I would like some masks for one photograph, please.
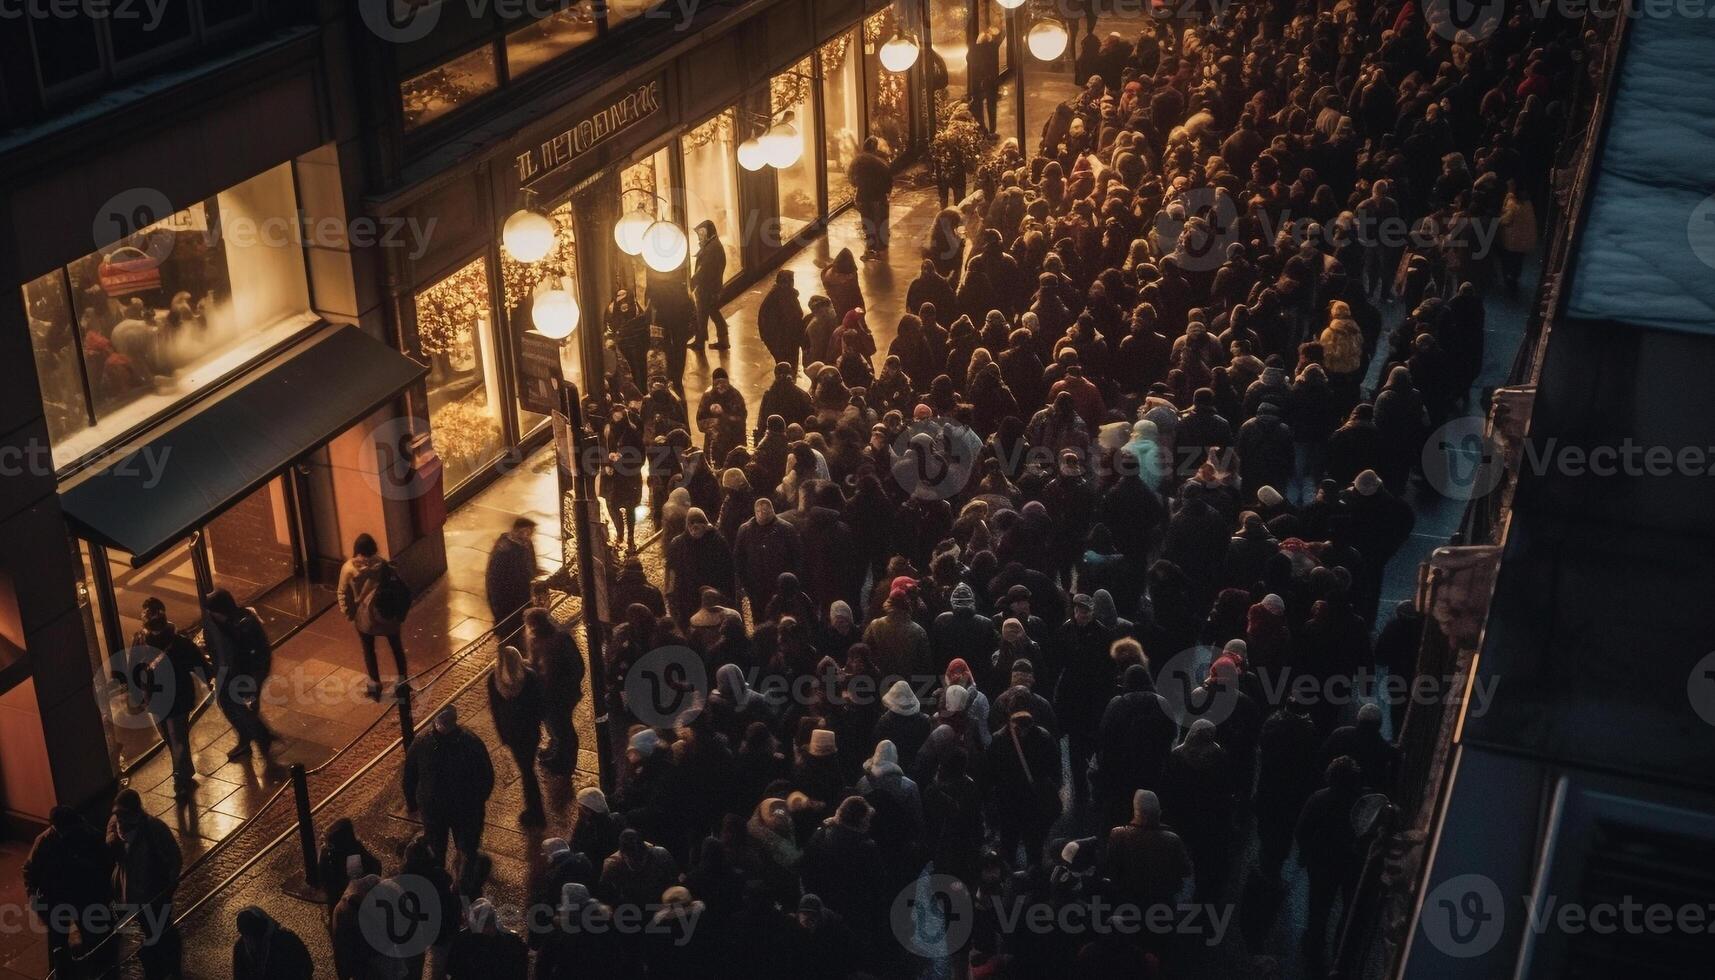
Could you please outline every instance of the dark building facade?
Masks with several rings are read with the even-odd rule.
[[[605,309],[621,289],[648,298],[644,263],[616,246],[615,223],[633,211],[690,229],[712,221],[726,245],[729,294],[764,275],[852,199],[845,166],[869,136],[901,167],[917,157],[965,83],[965,45],[1007,14],[980,0],[764,0],[707,4],[397,3],[392,0],[169,0],[158,23],[76,16],[27,20],[0,38],[0,272],[8,290],[0,308],[0,702],[0,809],[17,830],[41,822],[54,804],[95,800],[157,743],[125,675],[144,597],[160,596],[181,631],[198,627],[202,596],[218,584],[259,609],[277,641],[330,607],[339,564],[357,533],[370,532],[419,588],[445,572],[444,516],[550,434],[530,384],[545,356],[578,383],[601,368]],[[506,219],[526,205],[551,217],[556,238],[545,262],[519,264],[501,247]],[[551,342],[532,328],[532,298],[549,282],[571,291],[583,314],[571,337]],[[737,147],[784,120],[798,141],[791,166],[745,169]],[[922,41],[923,56],[902,73],[881,66],[880,48],[897,33]]]

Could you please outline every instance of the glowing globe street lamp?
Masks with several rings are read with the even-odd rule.
[[[532,311],[532,321],[536,330],[544,336],[554,340],[562,340],[571,335],[579,323],[581,311],[571,291],[569,279],[565,277],[549,277],[539,286],[535,294]]]
[[[540,261],[552,251],[556,243],[555,228],[552,219],[527,205],[509,217],[503,226],[502,245],[509,257],[529,265]]]
[[[910,69],[917,61],[921,49],[916,41],[901,34],[897,33],[880,47],[878,54],[882,67],[891,72],[902,73]]]
[[[684,232],[677,224],[663,220],[657,220],[647,228],[643,236],[641,253],[646,266],[657,272],[669,272],[682,266],[688,255],[689,242]]]
[[[638,256],[642,251],[644,234],[656,218],[640,207],[627,213],[618,220],[614,227],[614,237],[616,245],[626,255]]]
[[[803,153],[803,143],[799,132],[793,124],[794,114],[788,111],[781,122],[774,125],[759,138],[767,163],[777,169],[787,169],[797,164]]]
[[[737,149],[737,158],[741,166],[748,171],[757,171],[769,165],[769,154],[759,138],[753,137],[740,143]]]
[[[1042,20],[1033,25],[1026,34],[1026,43],[1033,56],[1042,61],[1055,61],[1063,55],[1069,43],[1069,35],[1064,25],[1054,20]]]

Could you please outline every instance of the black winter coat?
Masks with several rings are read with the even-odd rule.
[[[757,316],[759,335],[776,363],[782,361],[797,366],[800,353],[805,343],[804,311],[800,303],[797,288],[777,280],[761,303]],[[789,422],[801,421],[801,417],[785,416]]]
[[[270,920],[272,924],[269,936],[263,948],[254,955],[247,947],[242,938],[234,942],[232,958],[232,980],[310,980],[314,972],[313,961],[305,945],[296,933]]]
[[[681,533],[668,545],[666,559],[669,581],[668,597],[676,617],[687,618],[699,607],[701,588],[714,587],[730,602],[737,596],[732,553],[727,541],[718,531],[711,528],[701,539],[694,538],[689,532]]]
[[[507,534],[503,534],[496,541],[490,556],[485,576],[486,594],[490,608],[498,619],[506,617],[526,605],[531,599],[531,584],[538,572],[534,548],[516,541]]]
[[[544,695],[542,683],[535,671],[526,668],[524,684],[518,694],[508,699],[499,690],[497,674],[491,672],[487,685],[490,710],[500,742],[516,751],[533,751],[538,746],[544,711]]]
[[[418,737],[407,754],[402,774],[404,796],[426,815],[440,816],[452,822],[482,821],[485,804],[494,787],[494,774],[488,751],[479,737],[462,727],[445,734],[433,729]]]

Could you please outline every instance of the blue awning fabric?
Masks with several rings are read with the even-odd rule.
[[[421,365],[355,327],[339,326],[325,329],[263,367],[254,376],[131,451],[102,470],[62,490],[60,504],[74,535],[130,554],[134,566],[145,564],[309,453],[383,405],[427,372]]]

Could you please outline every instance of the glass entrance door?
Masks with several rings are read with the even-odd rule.
[[[290,468],[211,521],[203,531],[212,586],[229,590],[240,605],[254,607],[272,639],[280,639],[326,608],[334,598],[330,584],[311,581],[310,566],[302,547],[301,520],[295,470]]]

